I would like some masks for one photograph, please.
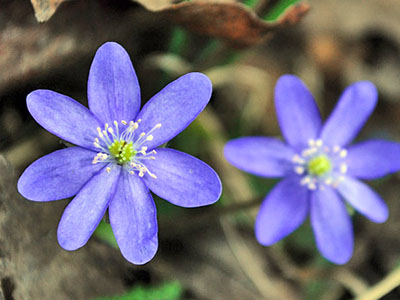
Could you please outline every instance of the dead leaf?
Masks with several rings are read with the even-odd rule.
[[[265,39],[272,32],[285,25],[293,25],[300,21],[309,8],[308,4],[301,2],[288,8],[282,17],[277,22],[266,22],[261,19],[250,9],[244,5],[231,0],[211,0],[187,1],[176,4],[171,4],[172,0],[156,0],[150,1],[146,0],[134,0],[142,4],[145,8],[162,15],[175,23],[183,26],[190,30],[213,37],[220,38],[224,40],[233,46],[238,47],[245,47],[253,45]]]
[[[31,0],[35,13],[35,16],[38,22],[44,22],[50,19],[52,15],[53,15],[60,4],[66,0]]]
[[[153,11],[159,11],[165,9],[169,7],[173,4],[173,1],[171,0],[132,0],[140,4],[148,10]]]

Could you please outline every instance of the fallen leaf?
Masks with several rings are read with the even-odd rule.
[[[171,0],[132,0],[140,4],[148,10],[153,11],[159,11],[165,9],[169,7],[173,4],[173,1]]]
[[[35,16],[38,22],[44,22],[50,19],[51,17],[55,12],[60,4],[66,0],[31,0],[35,13]]]
[[[300,21],[305,14],[309,9],[309,5],[303,2],[290,6],[282,16],[276,21],[271,22],[265,21],[258,17],[251,9],[240,3],[230,0],[210,0],[186,1],[176,4],[171,4],[172,0],[134,0],[155,13],[164,15],[167,19],[188,29],[198,33],[222,39],[231,45],[238,48],[250,46],[258,43],[268,37],[272,32],[285,25],[293,25]]]

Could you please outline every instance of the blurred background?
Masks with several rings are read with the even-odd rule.
[[[345,266],[336,266],[323,259],[316,249],[309,221],[281,242],[269,247],[259,245],[254,236],[254,219],[263,198],[277,181],[248,175],[229,165],[223,157],[223,145],[230,139],[242,136],[257,135],[280,136],[273,101],[273,90],[278,77],[288,72],[299,76],[313,93],[325,118],[331,111],[343,89],[353,81],[370,80],[378,86],[379,104],[358,138],[385,138],[400,142],[400,2],[396,0],[311,0],[307,2],[292,0],[204,0],[200,1],[144,0],[69,0],[2,0],[0,4],[0,299],[160,299],[164,300],[187,299],[322,299],[331,300],[354,299],[400,299],[400,229],[400,176],[395,175],[370,183],[389,205],[390,217],[385,224],[375,224],[354,213],[355,249],[353,258]],[[70,199],[48,203],[28,202],[17,193],[16,182],[19,175],[34,160],[57,149],[65,148],[66,144],[40,127],[28,113],[25,100],[27,94],[36,89],[50,89],[69,96],[87,105],[86,86],[90,64],[97,48],[106,41],[117,41],[130,53],[141,86],[143,103],[169,82],[190,71],[201,71],[211,78],[214,88],[211,102],[200,116],[183,132],[167,145],[200,158],[213,167],[221,177],[224,189],[222,197],[216,205],[204,208],[186,209],[174,206],[161,199],[155,199],[158,211],[160,247],[155,259],[143,266],[135,266],[125,261],[118,250],[109,225],[104,221],[86,246],[75,252],[63,251],[56,242],[57,223]]]

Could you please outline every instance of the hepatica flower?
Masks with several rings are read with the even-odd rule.
[[[99,48],[91,66],[88,82],[88,97],[89,109],[68,97],[49,90],[36,90],[27,96],[27,105],[30,113],[39,124],[52,133],[77,146],[56,151],[35,161],[24,172],[18,182],[18,190],[25,197],[34,201],[48,201],[62,199],[76,195],[66,208],[60,221],[57,232],[59,244],[66,250],[74,250],[84,246],[108,209],[111,226],[123,256],[132,263],[141,264],[148,262],[155,254],[158,246],[156,208],[149,190],[172,203],[184,207],[194,207],[212,204],[220,198],[221,184],[216,172],[203,162],[187,154],[175,150],[157,147],[167,142],[188,126],[204,108],[210,99],[212,88],[210,80],[202,73],[189,73],[175,80],[154,96],[140,109],[140,89],[134,69],[127,53],[119,44],[109,42]]]
[[[243,170],[256,175],[267,177],[285,177],[271,191],[262,204],[255,223],[255,234],[259,242],[264,245],[271,245],[285,237],[301,225],[309,214],[317,246],[324,257],[337,264],[344,264],[351,258],[353,250],[353,232],[351,220],[346,209],[346,203],[371,220],[378,223],[383,222],[388,218],[388,208],[381,198],[367,185],[359,179],[374,179],[400,170],[400,144],[382,140],[371,140],[353,145],[348,145],[359,131],[375,107],[377,100],[377,90],[371,82],[358,82],[347,87],[340,98],[336,107],[323,126],[320,114],[313,97],[303,83],[295,76],[285,75],[278,80],[275,90],[275,103],[278,119],[285,142],[277,139],[265,137],[243,137],[228,142],[225,148],[225,156],[230,163]]]

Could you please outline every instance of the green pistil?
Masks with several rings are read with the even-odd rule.
[[[321,176],[325,174],[331,170],[331,163],[329,159],[325,156],[324,155],[320,155],[313,158],[308,162],[308,170],[309,174],[316,176]]]
[[[133,149],[133,143],[132,141],[128,143],[126,141],[122,140],[119,141],[115,140],[109,147],[109,152],[114,158],[117,162],[117,163],[121,165],[131,161],[134,156],[135,156],[137,152]]]

